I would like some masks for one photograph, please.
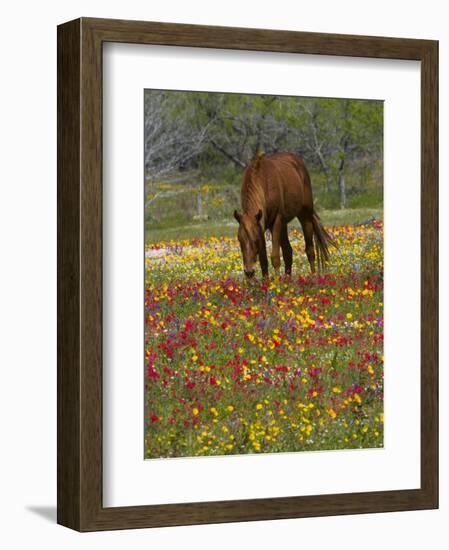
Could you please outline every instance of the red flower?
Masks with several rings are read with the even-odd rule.
[[[150,378],[155,379],[159,379],[160,377],[159,373],[156,370],[151,364],[148,368],[147,372],[147,376]]]

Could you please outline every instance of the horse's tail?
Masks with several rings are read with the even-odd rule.
[[[314,210],[312,219],[314,239],[317,261],[318,270],[320,271],[329,260],[329,248],[332,247],[337,248],[335,241],[331,236],[326,230],[322,224],[318,215]]]

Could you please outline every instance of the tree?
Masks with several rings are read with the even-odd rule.
[[[360,156],[367,155],[374,159],[382,157],[382,145],[383,111],[381,102],[358,100],[312,98],[297,102],[293,113],[296,123],[298,137],[307,154],[313,158],[325,175],[327,190],[331,190],[332,182],[336,181],[338,187],[340,207],[344,208],[346,203],[345,170],[350,163]]]
[[[346,174],[353,174],[356,163],[362,158],[373,165],[382,157],[383,107],[381,102],[375,101],[340,99],[192,92],[155,91],[149,90],[145,94],[145,168],[148,181],[155,181],[163,177],[190,173],[194,168],[203,174],[222,174],[225,167],[232,166],[235,174],[240,173],[259,150],[268,153],[284,150],[294,151],[304,157],[308,166],[324,175],[326,192],[337,192],[341,209],[346,206]]]
[[[199,127],[196,123],[197,114],[195,106],[186,94],[161,91],[147,90],[144,97],[144,110],[145,170],[147,179],[153,181],[159,178],[176,173],[185,166],[193,159],[199,155],[206,145],[207,131],[207,124]]]
[[[210,144],[226,159],[231,161],[237,167],[244,168],[259,150],[273,152],[282,149],[288,130],[286,122],[276,116],[279,97],[235,94],[214,94],[200,99],[200,104],[203,112],[211,122],[208,131]]]

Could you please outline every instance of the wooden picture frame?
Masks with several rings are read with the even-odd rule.
[[[63,525],[81,531],[134,528],[381,512],[438,508],[438,135],[438,42],[426,40],[372,37],[130,21],[82,18],[58,26],[58,385],[58,465],[57,522]],[[421,425],[421,489],[416,489],[210,502],[105,508],[102,501],[102,48],[103,42],[117,42],[341,56],[414,60],[421,61]]]

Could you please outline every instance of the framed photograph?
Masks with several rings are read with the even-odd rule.
[[[438,45],[434,41],[83,18],[58,26],[58,523],[80,531],[88,531],[426,509],[438,508]]]

